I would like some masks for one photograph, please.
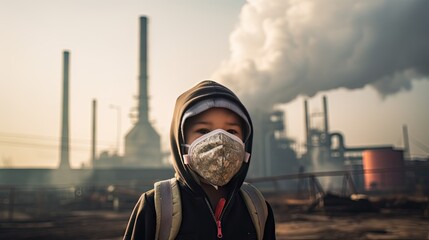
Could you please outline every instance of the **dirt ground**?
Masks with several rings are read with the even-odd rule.
[[[366,213],[364,214],[351,214],[339,216],[329,216],[317,214],[291,214],[288,219],[277,223],[277,239],[369,239],[429,239],[429,219],[410,213]]]
[[[378,239],[429,239],[429,219],[420,214],[411,212],[386,212],[370,213],[338,214],[329,216],[323,213],[278,213],[276,217],[277,221],[276,229],[277,233],[277,239]],[[129,216],[129,212],[98,211],[94,212],[86,212],[82,211],[66,216],[35,221],[28,220],[4,221],[0,221],[0,239],[5,240],[38,239],[90,239],[117,240],[121,239]]]
[[[65,240],[78,239],[102,239],[106,240],[111,239],[121,239],[126,226],[129,215],[129,213],[120,213],[109,211],[84,211],[80,212],[74,212],[69,215],[59,217],[34,220],[20,220],[0,222],[0,240],[7,240],[42,239],[61,239]]]

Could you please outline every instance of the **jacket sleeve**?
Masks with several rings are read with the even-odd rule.
[[[153,191],[148,191],[150,192],[143,193],[134,208],[129,219],[124,235],[123,240],[151,240],[155,238],[156,226],[156,214],[154,204]]]
[[[269,203],[267,201],[268,214],[266,224],[265,223],[264,235],[263,239],[266,240],[274,240],[276,239],[275,226],[275,221],[273,211]]]

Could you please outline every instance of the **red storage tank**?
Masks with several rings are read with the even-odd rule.
[[[403,190],[405,185],[404,180],[405,180],[404,173],[404,163],[403,150],[396,150],[392,148],[384,148],[380,149],[372,149],[363,151],[363,160],[364,178],[365,190],[370,191],[393,191],[395,192]]]

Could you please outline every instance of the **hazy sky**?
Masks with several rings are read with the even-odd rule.
[[[281,108],[286,110],[287,135],[302,144],[304,125],[303,99],[309,96],[309,109],[313,112],[322,111],[322,96],[327,95],[331,130],[343,132],[347,146],[390,145],[403,148],[402,125],[408,126],[412,155],[417,156],[429,156],[429,87],[428,74],[429,40],[423,27],[427,19],[420,13],[429,10],[425,1],[358,1],[344,1],[340,4],[323,0],[324,5],[313,1],[236,1],[224,0],[208,1],[194,0],[172,1],[124,1],[0,0],[0,166],[23,167],[56,167],[59,163],[59,145],[61,114],[62,51],[70,50],[70,114],[71,166],[78,167],[90,160],[91,118],[91,101],[97,99],[98,106],[98,151],[116,151],[118,126],[117,116],[120,112],[120,153],[123,153],[123,137],[132,127],[129,115],[136,106],[138,67],[139,16],[149,16],[149,71],[150,119],[161,136],[164,150],[169,151],[168,136],[174,101],[178,95],[201,80],[215,77],[238,92],[248,104],[260,103],[262,108],[274,102],[284,102]]]

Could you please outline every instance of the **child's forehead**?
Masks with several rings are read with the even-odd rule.
[[[219,125],[231,127],[238,127],[243,130],[243,121],[239,115],[232,111],[228,109],[220,108],[213,108],[207,110],[188,119],[185,124],[185,128],[189,128],[193,126],[219,126]]]
[[[221,108],[215,107],[216,108],[211,108],[207,110],[202,112],[191,118],[192,119],[216,119],[216,118],[232,120],[240,121],[241,117],[237,114],[234,112],[230,110],[225,108]]]

